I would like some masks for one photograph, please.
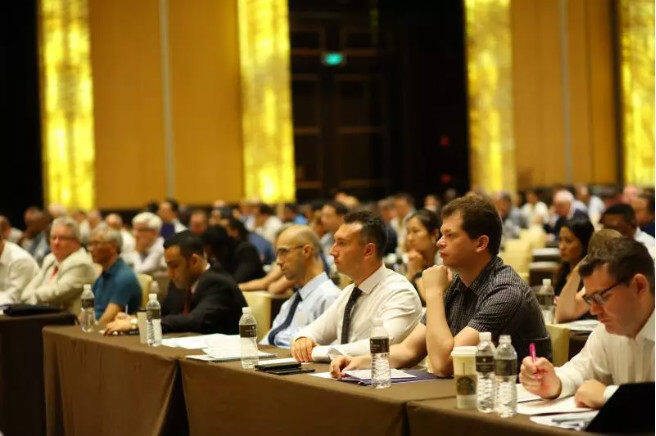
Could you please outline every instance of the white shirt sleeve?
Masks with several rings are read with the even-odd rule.
[[[35,262],[31,259],[22,258],[14,261],[10,266],[8,273],[7,287],[0,292],[0,304],[11,304],[20,302],[21,291],[25,288],[38,272],[38,268]]]
[[[601,325],[594,330],[591,334],[582,350],[568,362],[561,367],[556,369],[556,374],[560,379],[562,384],[560,397],[564,397],[573,395],[581,384],[587,380],[595,379],[607,385],[612,384],[612,377],[609,367],[603,339],[606,333],[599,330],[605,327]]]
[[[300,337],[307,337],[313,339],[319,344],[330,344],[337,339],[337,333],[336,328],[339,317],[343,310],[340,311],[340,302],[345,298],[347,293],[350,297],[350,292],[343,293],[315,320],[304,328],[300,329],[293,339],[290,344]]]

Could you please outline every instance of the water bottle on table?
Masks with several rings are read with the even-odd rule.
[[[153,293],[149,293],[149,300],[146,306],[147,328],[147,342],[148,346],[160,346],[162,342],[161,315],[161,308],[157,298],[157,294]]]
[[[374,326],[370,338],[371,366],[371,375],[372,385],[376,388],[388,388],[391,384],[391,373],[389,361],[389,350],[390,344],[389,335],[384,327],[382,319],[376,317],[373,322]]]
[[[479,343],[476,355],[477,387],[477,406],[478,410],[485,413],[489,413],[494,411],[495,375],[494,368],[494,358],[495,348],[493,344],[490,332],[481,332],[479,335]]]
[[[503,418],[516,415],[517,395],[516,381],[517,371],[517,354],[511,342],[511,337],[508,335],[500,335],[499,344],[495,352],[495,371],[496,385],[495,408],[496,412]]]
[[[242,307],[242,315],[239,321],[239,328],[241,351],[241,359],[242,367],[248,369],[253,369],[258,362],[259,358],[258,355],[259,353],[257,343],[257,324],[250,307]]]
[[[85,284],[83,288],[83,292],[81,296],[81,327],[83,332],[92,332],[94,328],[96,320],[95,321],[94,302],[95,302],[94,295],[91,289],[91,284]]]
[[[541,288],[539,290],[536,295],[539,303],[544,320],[545,324],[549,324],[553,323],[554,319],[555,311],[555,296],[554,289],[551,282],[551,279],[543,279]]]

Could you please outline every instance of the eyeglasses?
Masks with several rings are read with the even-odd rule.
[[[604,305],[607,300],[606,294],[614,288],[624,282],[619,281],[614,284],[604,289],[593,294],[589,294],[583,295],[583,299],[587,304],[591,306],[593,302],[599,305]]]
[[[281,247],[276,250],[276,257],[284,257],[288,255],[291,251],[303,247],[303,245],[298,245],[300,246],[289,247],[291,248]]]

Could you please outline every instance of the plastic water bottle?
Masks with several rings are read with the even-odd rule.
[[[536,295],[539,303],[544,320],[545,324],[549,324],[553,323],[555,311],[555,295],[554,290],[552,286],[551,279],[543,279],[541,288],[539,290]]]
[[[517,372],[517,354],[511,343],[511,337],[508,335],[500,335],[499,344],[494,355],[496,385],[495,406],[495,410],[502,418],[514,416],[516,414],[517,396],[516,380]]]
[[[96,320],[95,319],[94,305],[95,299],[90,284],[85,284],[83,288],[83,292],[81,296],[81,327],[83,332],[93,332]]]
[[[239,321],[239,330],[241,349],[241,359],[242,367],[248,369],[253,369],[258,362],[257,331],[257,324],[250,307],[242,307],[242,315]]]
[[[149,293],[149,300],[146,306],[147,326],[147,342],[148,346],[154,346],[152,347],[160,346],[162,342],[161,315],[161,308],[157,298],[157,294],[153,293]]]
[[[389,335],[384,327],[382,319],[376,317],[373,322],[374,326],[370,338],[371,366],[371,375],[372,385],[376,388],[388,388],[391,384],[391,373],[389,361],[389,350],[390,344]]]
[[[477,387],[477,406],[478,410],[485,413],[489,413],[494,411],[495,391],[495,363],[494,358],[495,348],[493,344],[490,332],[481,332],[479,335],[479,343],[476,355]]]

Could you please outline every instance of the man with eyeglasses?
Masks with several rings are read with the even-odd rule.
[[[598,317],[601,323],[591,334],[582,351],[560,368],[555,368],[546,358],[538,358],[534,363],[530,357],[525,358],[521,367],[520,380],[527,391],[548,399],[575,395],[576,404],[596,409],[603,406],[620,384],[628,383],[654,381],[654,263],[648,251],[644,245],[629,238],[625,237],[608,241],[592,252],[582,262],[579,271],[586,288],[584,299],[590,306],[590,312]]]
[[[318,318],[337,298],[340,290],[333,283],[324,271],[323,263],[320,256],[322,249],[318,238],[308,226],[295,225],[285,230],[279,235],[276,245],[276,262],[285,277],[292,282],[298,289],[291,298],[284,303],[272,324],[272,328],[262,339],[261,344],[288,347],[291,340],[298,331]]]
[[[49,237],[51,253],[44,258],[43,264],[39,272],[24,289],[21,295],[21,300],[26,303],[33,304],[47,304],[62,308],[72,313],[77,312],[79,308],[80,298],[84,284],[93,284],[96,274],[91,257],[81,245],[81,235],[78,223],[72,217],[59,217],[54,220],[51,228]]]

